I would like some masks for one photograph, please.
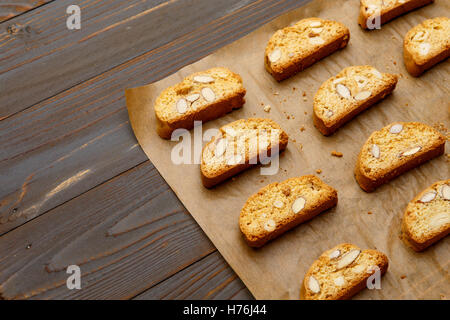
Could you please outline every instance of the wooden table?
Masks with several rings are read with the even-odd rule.
[[[304,4],[306,0],[49,0],[0,1],[0,297],[6,299],[22,298],[51,299],[252,299],[251,294],[223,259],[141,150],[129,125],[123,89],[156,81],[232,42],[279,15]],[[81,267],[81,290],[68,290],[66,286],[66,267],[73,264]],[[66,9],[69,5],[78,5],[81,9],[81,30],[68,30]]]

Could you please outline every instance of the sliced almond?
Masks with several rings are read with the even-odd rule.
[[[446,185],[441,186],[439,190],[439,193],[442,198],[446,200],[450,200],[450,186],[445,184]]]
[[[366,11],[368,14],[372,14],[381,9],[376,5],[372,4],[370,4],[366,7]]]
[[[183,98],[182,98],[178,100],[176,104],[176,108],[178,112],[178,113],[183,114],[187,111],[188,106],[187,101]]]
[[[217,140],[214,155],[215,153],[215,157],[221,157],[225,152],[227,148],[227,144],[228,144],[226,139],[221,138]]]
[[[355,261],[359,255],[361,251],[357,249],[353,249],[355,250],[352,250],[343,255],[336,265],[338,270],[346,267]]]
[[[343,286],[345,284],[345,280],[343,276],[340,276],[334,279],[334,284],[337,286]]]
[[[189,94],[186,98],[187,101],[191,103],[192,103],[199,99],[200,98],[200,94],[196,93],[190,95]]]
[[[341,253],[339,249],[336,250],[334,250],[331,254],[330,252],[329,258],[331,259],[335,259],[339,257]]]
[[[191,108],[194,112],[195,111],[201,106],[201,102],[198,100],[191,103]]]
[[[419,31],[413,36],[412,40],[414,41],[421,42],[427,39],[428,35],[428,32],[424,30],[422,31],[423,30]]]
[[[238,154],[237,155],[231,156],[227,159],[227,164],[230,165],[234,165],[239,164],[242,160],[242,156]]]
[[[415,147],[403,152],[401,155],[402,156],[409,156],[414,154],[421,150],[421,148],[422,147],[419,146]]]
[[[305,206],[306,201],[303,197],[299,197],[299,198],[295,200],[292,206],[292,209],[295,214],[296,214],[302,210]]]
[[[425,194],[421,197],[420,202],[425,203],[427,203],[435,199],[437,193],[434,191],[430,192],[429,192]]]
[[[322,26],[322,22],[320,21],[314,21],[310,23],[310,27],[315,28],[320,27]]]
[[[353,268],[353,272],[357,273],[361,273],[362,272],[366,270],[364,269],[366,269],[364,265],[357,265]]]
[[[215,79],[213,77],[204,75],[198,75],[193,78],[194,81],[200,83],[211,83],[215,81]]]
[[[225,127],[225,131],[227,135],[231,137],[236,137],[237,135],[237,131],[233,128],[231,127],[227,127],[226,129]]]
[[[380,157],[380,148],[377,146],[379,145],[373,144],[371,149],[371,153],[373,157],[376,157],[374,158],[379,159]]]
[[[315,35],[317,35],[321,33],[323,29],[324,28],[317,27],[315,27],[311,29],[311,32]]]
[[[266,221],[264,225],[264,229],[269,232],[271,232],[275,230],[276,226],[276,222],[274,220],[270,219]]]
[[[438,229],[445,225],[450,224],[450,214],[445,212],[444,213],[440,213],[433,216],[430,220],[429,224],[432,229]]]
[[[335,81],[334,79],[332,83],[336,85],[337,84],[342,82],[347,79],[344,77],[342,78],[336,78]]]
[[[283,208],[284,204],[282,201],[278,200],[277,200],[275,201],[274,201],[273,205],[275,206],[273,207],[279,208]]]
[[[377,78],[382,79],[383,77],[381,73],[376,69],[372,69],[371,72],[371,73],[377,77]]]
[[[353,78],[355,78],[355,82],[356,81],[359,88],[363,88],[367,85],[368,81],[368,80],[369,79],[364,76],[357,75]]]
[[[203,97],[207,102],[211,102],[215,101],[216,97],[216,96],[214,92],[211,88],[207,87],[206,87],[201,90],[201,93]]]
[[[277,48],[271,52],[268,56],[270,62],[274,63],[280,59],[282,54],[281,50],[278,48]]]
[[[424,42],[426,43],[420,43],[419,48],[419,54],[423,56],[427,55],[429,53],[431,46],[431,45],[432,44]]]
[[[370,92],[372,91],[362,91],[357,94],[356,93],[355,100],[361,101],[365,100],[370,97],[372,93]]]
[[[394,124],[389,130],[389,132],[393,134],[397,134],[401,132],[403,129],[403,125],[401,124]]]
[[[351,98],[351,94],[349,89],[345,86],[341,84],[337,84],[336,86],[336,90],[339,95],[344,98],[349,99]]]
[[[316,37],[316,36],[314,37],[309,37],[309,42],[314,45],[321,45],[325,43],[325,41],[320,37]]]
[[[310,276],[308,282],[308,286],[311,291],[316,294],[320,292],[320,285],[318,281],[312,276]]]

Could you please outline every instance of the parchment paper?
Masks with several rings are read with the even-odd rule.
[[[223,256],[257,299],[298,299],[301,282],[307,269],[322,252],[342,242],[351,242],[364,249],[375,248],[387,254],[390,260],[389,272],[381,279],[382,290],[364,290],[354,298],[363,299],[440,299],[450,297],[449,258],[449,239],[444,239],[423,253],[415,253],[399,239],[401,221],[406,204],[420,191],[434,182],[449,177],[448,157],[444,155],[398,178],[370,194],[363,192],[354,179],[353,172],[357,155],[361,147],[371,133],[394,121],[419,121],[432,125],[439,122],[449,127],[449,61],[443,62],[419,78],[412,78],[403,67],[402,48],[403,37],[410,28],[428,18],[450,14],[450,2],[442,0],[403,16],[385,25],[379,30],[369,32],[361,30],[357,23],[359,0],[316,1],[276,19],[245,37],[163,80],[147,86],[127,90],[127,105],[131,124],[138,141],[149,158]],[[259,166],[249,170],[211,190],[204,188],[201,183],[199,165],[174,165],[171,161],[171,150],[178,142],[163,140],[156,134],[153,101],[163,89],[178,82],[191,73],[207,69],[215,66],[225,66],[241,75],[247,90],[246,103],[243,108],[204,125],[203,129],[218,128],[234,120],[251,117],[267,117],[277,121],[290,136],[288,148],[280,158],[280,172],[273,176],[261,176]],[[319,177],[338,190],[339,202],[337,207],[298,227],[260,249],[251,249],[245,243],[239,231],[238,220],[241,208],[249,196],[268,183],[306,174],[315,174],[318,169],[323,170]],[[394,94],[351,121],[331,137],[323,137],[312,124],[312,97],[321,83],[347,66],[370,64],[382,71],[402,74]],[[351,39],[348,47],[332,55],[288,80],[278,83],[265,71],[263,64],[264,48],[271,35],[277,30],[301,19],[314,16],[341,21],[351,29]],[[342,158],[330,156],[333,150],[344,153]],[[272,106],[270,113],[263,112],[263,104]]]

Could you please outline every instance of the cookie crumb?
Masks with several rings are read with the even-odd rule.
[[[288,114],[286,118],[289,120],[291,118]]]
[[[271,106],[270,105],[266,105],[264,108],[265,113],[266,112],[270,112],[271,108]]]
[[[292,90],[295,91],[296,89],[296,87],[293,87]]]
[[[373,214],[373,212],[369,211],[368,212],[369,215]]]
[[[304,96],[302,97],[306,97],[306,92],[304,91],[302,95]]]
[[[303,125],[300,129],[301,132],[304,132],[305,131],[305,127]]]
[[[306,110],[304,113],[306,116],[308,114]]]
[[[331,154],[332,156],[337,157],[343,157],[343,153],[335,151],[332,151]]]
[[[316,172],[317,174],[321,174],[322,172],[322,170],[321,169],[317,169]]]
[[[280,95],[279,94],[279,92],[274,92],[273,94],[276,96]]]
[[[399,278],[404,279],[406,278],[406,275],[400,275],[402,276]]]

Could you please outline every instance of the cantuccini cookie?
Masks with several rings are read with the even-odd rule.
[[[375,17],[380,20],[380,25],[385,23],[405,13],[434,2],[434,0],[360,0],[360,12],[358,22],[361,27],[365,29],[375,29]]]
[[[243,234],[246,241],[251,247],[261,247],[267,242],[279,236],[288,230],[314,217],[324,211],[332,207],[336,206],[338,200],[337,191],[313,175],[309,175],[289,179],[282,182],[269,184],[250,197],[242,208],[239,221],[240,229]]]
[[[397,75],[380,72],[372,66],[365,66],[353,66],[345,68],[337,75],[329,79],[323,83],[317,92],[314,98],[314,111],[313,116],[314,124],[322,134],[329,135],[336,131],[338,128],[364,110],[381,100],[395,89],[398,79]]]
[[[443,180],[435,183],[423,191],[412,200],[408,205],[404,213],[402,225],[402,237],[405,242],[416,251],[422,251],[434,243],[448,235],[450,231],[450,180]]]
[[[414,27],[406,34],[403,45],[404,53],[404,60],[405,66],[409,73],[414,76],[418,76],[438,63],[446,59],[450,56],[450,19],[446,17],[436,17],[438,18],[429,19]]]
[[[357,181],[362,189],[367,192],[372,192],[379,186],[389,181],[405,172],[418,166],[444,153],[446,138],[434,128],[419,122],[395,122],[375,132],[371,135],[363,146],[358,157],[355,170],[355,176]]]
[[[163,138],[170,139],[173,131],[180,128],[189,129],[194,127],[194,121],[207,121],[218,118],[235,109],[242,107],[245,101],[244,98],[246,91],[240,76],[226,68],[213,68],[205,71],[195,73],[187,77],[181,82],[164,90],[156,100],[154,107],[157,121],[157,132]]]
[[[222,127],[218,135],[212,138],[210,142],[203,148],[200,168],[203,185],[209,188],[214,186],[246,169],[259,163],[265,158],[269,161],[271,156],[276,155],[287,147],[288,141],[288,136],[277,123],[270,119],[253,118],[238,120]]]
[[[301,289],[300,298],[306,300],[339,300],[348,299],[366,287],[367,281],[371,275],[378,271],[380,276],[384,274],[388,268],[388,258],[381,252],[374,250],[362,250],[356,246],[351,244],[341,244],[325,252],[312,265],[306,274]]]
[[[279,30],[273,35],[269,41],[265,51],[265,66],[269,73],[278,81],[286,79],[312,65],[317,61],[346,46],[349,41],[350,37],[349,29],[341,23],[334,21],[317,18],[307,18],[300,21],[291,26]]]

